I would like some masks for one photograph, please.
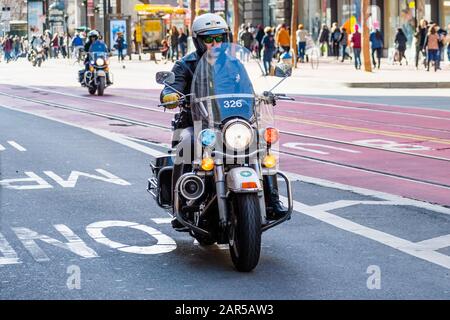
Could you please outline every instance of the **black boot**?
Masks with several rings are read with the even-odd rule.
[[[277,220],[284,217],[289,211],[284,207],[282,203],[279,199],[278,187],[277,182],[277,175],[271,175],[269,176],[264,176],[264,190],[266,202],[266,216],[268,220]]]

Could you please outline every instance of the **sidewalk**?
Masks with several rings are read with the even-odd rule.
[[[332,57],[322,57],[319,61],[319,65],[318,69],[312,69],[310,64],[299,64],[297,69],[294,70],[293,77],[307,79],[311,86],[313,81],[317,85],[322,82],[327,87],[331,85],[353,88],[392,88],[403,89],[450,88],[450,65],[445,61],[440,63],[442,70],[434,71],[431,67],[428,73],[423,65],[419,65],[419,70],[415,69],[414,61],[409,61],[408,65],[403,64],[401,67],[398,63],[394,65],[386,59],[382,59],[380,69],[374,69],[370,72],[355,69],[353,61],[349,60],[342,62]]]
[[[295,83],[304,88],[331,88],[344,87],[348,88],[409,89],[445,89],[450,88],[450,64],[446,61],[441,62],[441,70],[435,72],[431,66],[429,73],[425,70],[423,65],[419,65],[419,70],[415,69],[414,61],[409,61],[408,65],[393,64],[386,58],[382,59],[380,69],[375,69],[371,72],[366,72],[362,70],[355,70],[353,60],[345,60],[343,63],[333,57],[320,57],[318,69],[312,69],[311,64],[307,63],[299,64],[293,71],[292,77],[295,78]],[[149,55],[143,55],[140,61],[137,55],[133,55],[131,61],[126,60],[125,64],[132,63],[150,63],[164,70],[171,69],[172,63],[162,64],[149,61]]]

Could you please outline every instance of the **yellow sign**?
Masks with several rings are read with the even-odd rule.
[[[142,13],[163,13],[170,14],[174,13],[179,14],[184,14],[186,13],[186,9],[178,7],[173,7],[169,5],[156,5],[148,4],[136,4],[134,8],[135,11]]]
[[[161,20],[147,20],[146,22],[145,20],[144,31],[147,32],[161,32],[162,30]]]
[[[409,1],[409,7],[410,9],[414,9],[415,7],[415,1],[411,1],[410,3]]]
[[[140,25],[138,25],[140,24],[136,25],[136,40],[137,42],[141,42],[143,41],[142,34],[142,29]]]

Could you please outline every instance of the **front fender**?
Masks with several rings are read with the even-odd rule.
[[[96,76],[99,77],[106,77],[106,72],[102,70],[98,70],[97,72],[96,70]]]
[[[254,169],[247,167],[238,167],[230,170],[226,175],[226,180],[227,188],[231,191],[237,193],[242,193],[257,192],[262,191],[261,183],[259,177]],[[249,188],[243,187],[243,183],[253,183],[257,188]]]

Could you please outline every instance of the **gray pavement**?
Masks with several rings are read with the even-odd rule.
[[[145,191],[151,157],[145,153],[133,150],[84,130],[27,114],[0,108],[0,136],[6,149],[0,152],[2,181],[0,215],[0,277],[0,299],[270,299],[450,299],[450,262],[444,245],[437,260],[431,250],[419,258],[399,247],[389,245],[392,235],[412,243],[446,235],[450,229],[450,214],[434,211],[435,206],[419,207],[412,204],[396,205],[377,195],[368,196],[355,192],[299,181],[293,183],[297,210],[290,221],[264,234],[261,261],[252,273],[244,274],[234,271],[226,248],[214,246],[207,248],[196,246],[187,234],[174,232],[166,220],[151,220],[168,217]],[[4,179],[25,178],[27,174],[45,180],[38,182],[42,189],[19,190],[8,188]],[[170,244],[168,252],[159,252],[158,237]],[[73,286],[73,270],[80,270],[79,289]],[[38,183],[9,181],[9,186],[30,186]],[[1,263],[5,254],[18,259],[14,264]],[[75,170],[92,176],[68,179]],[[6,141],[14,141],[27,150],[21,152]],[[351,205],[338,205],[341,200],[356,201]],[[145,231],[133,229],[136,224]],[[156,148],[149,144],[141,143],[146,147]],[[104,231],[100,237],[97,230]]]

